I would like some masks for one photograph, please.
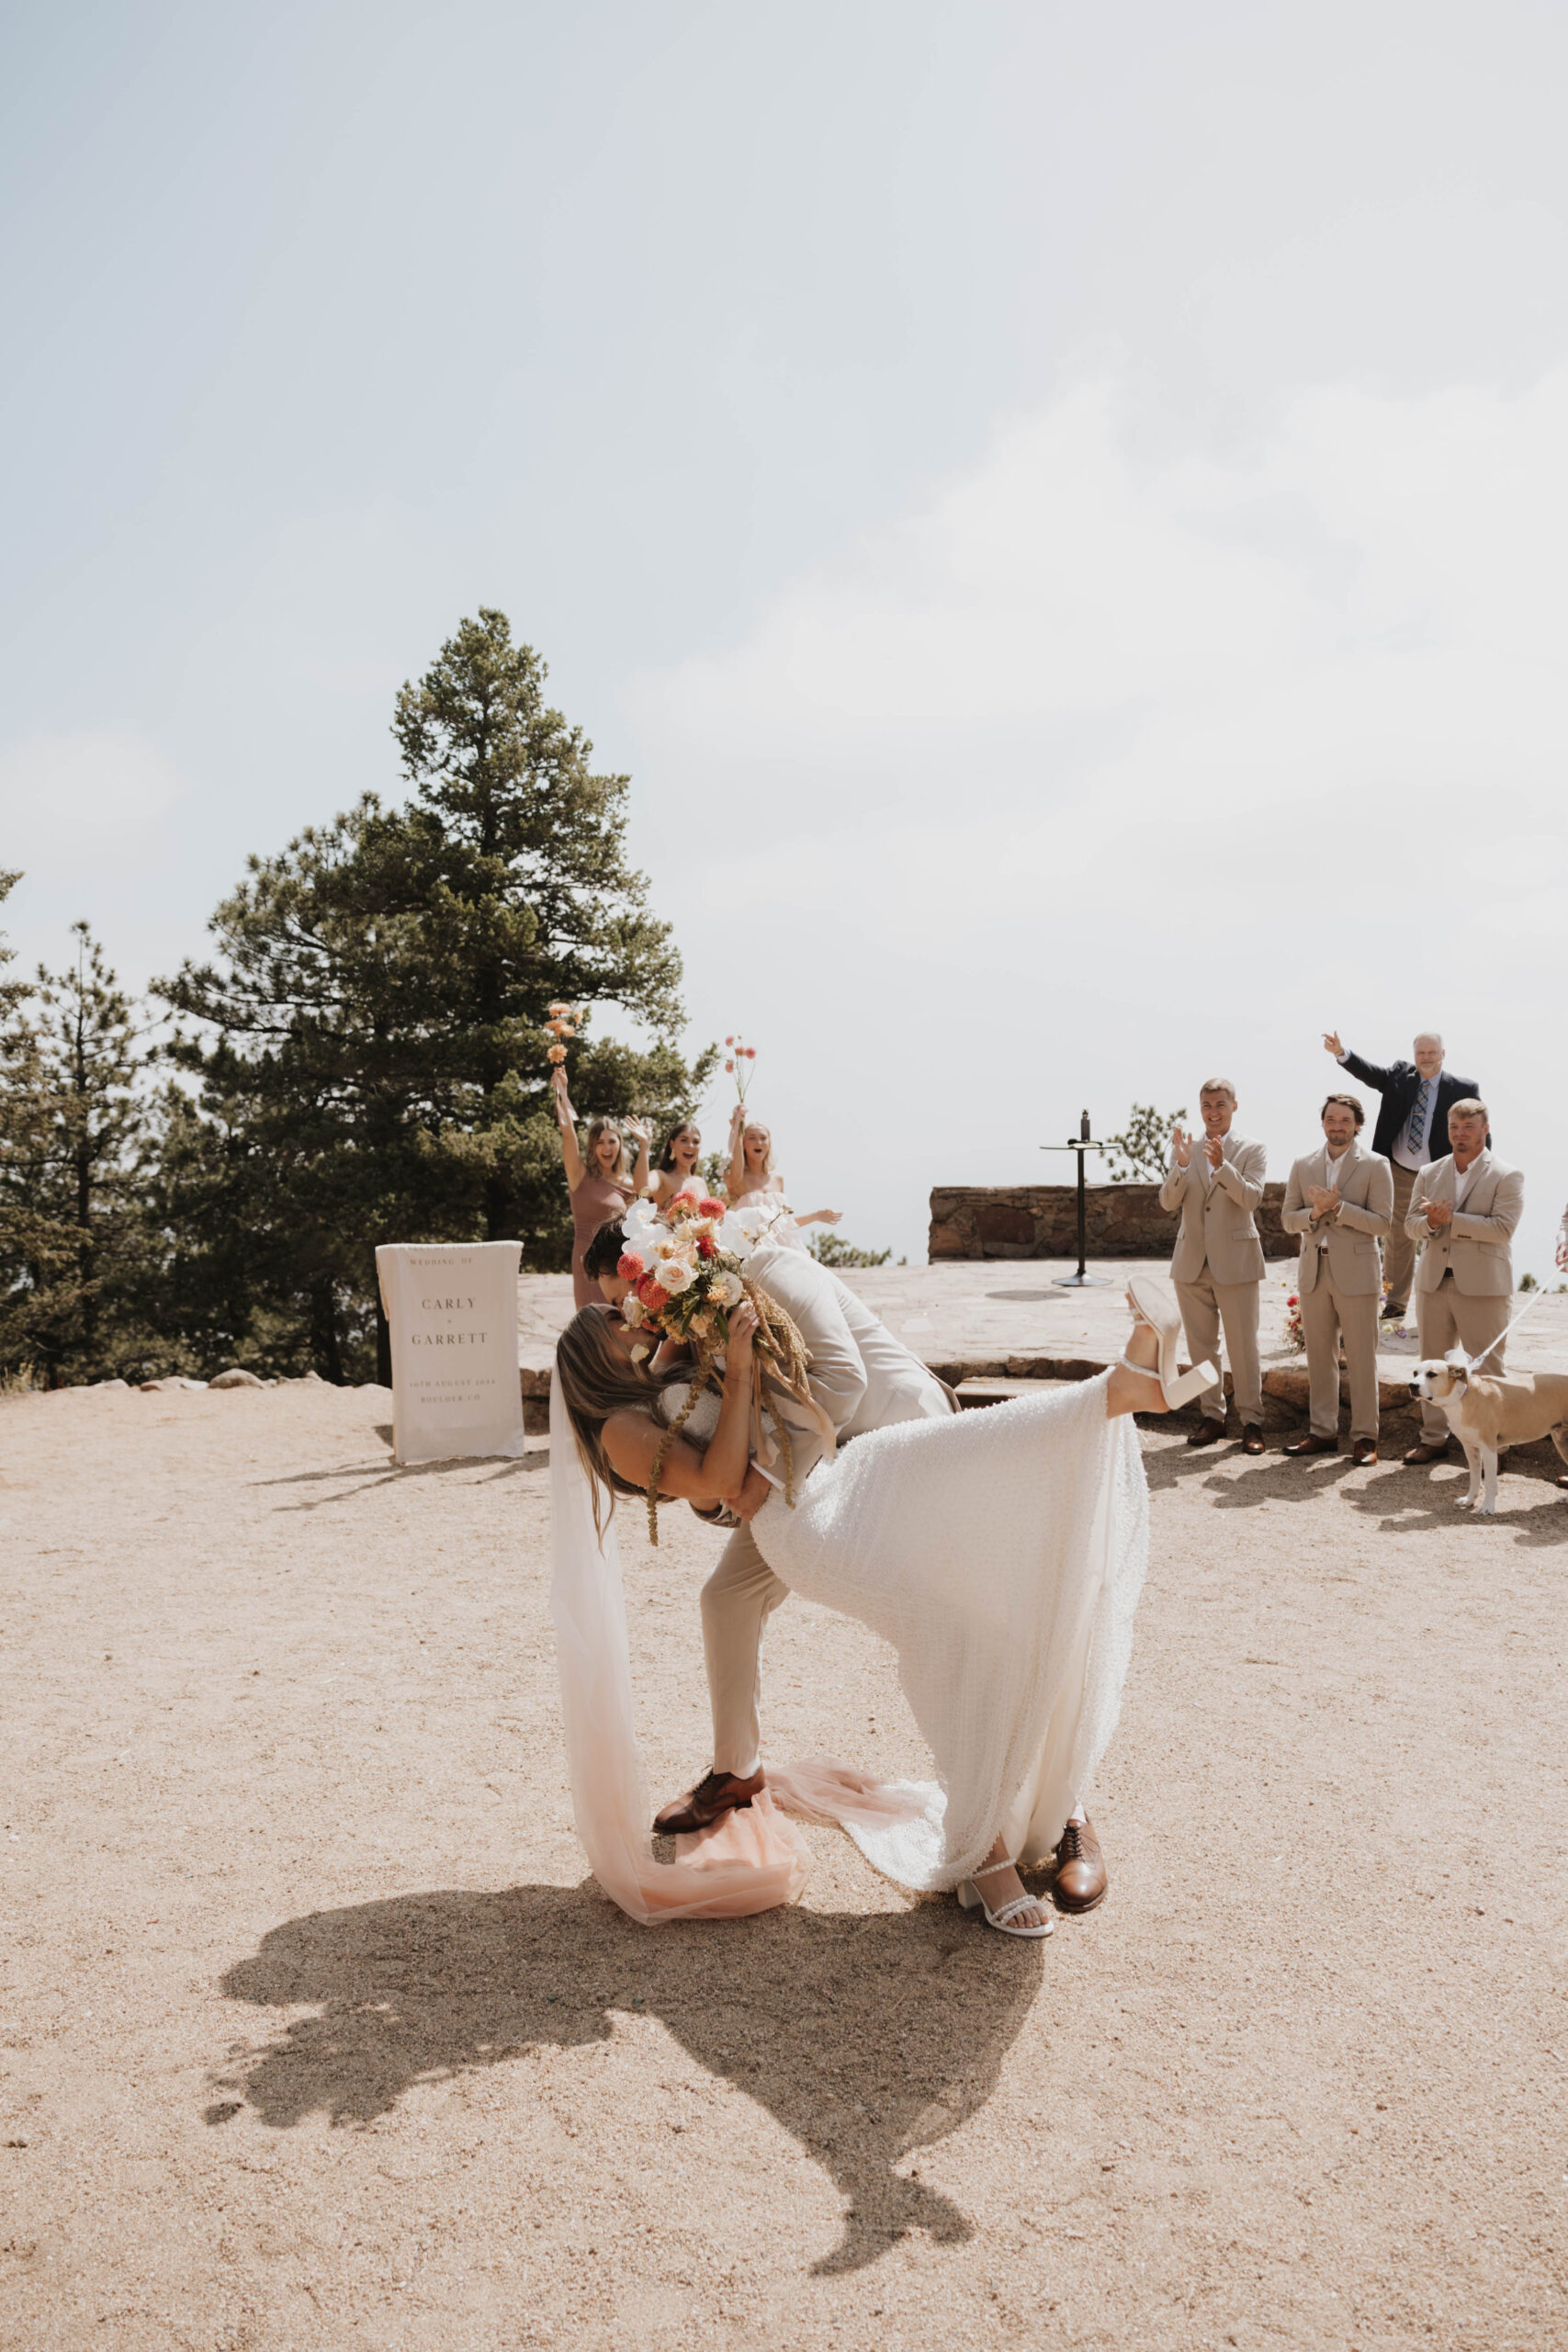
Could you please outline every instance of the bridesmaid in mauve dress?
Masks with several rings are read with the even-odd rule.
[[[649,1131],[642,1122],[629,1115],[620,1122],[600,1115],[588,1124],[586,1164],[578,1148],[575,1114],[568,1097],[564,1070],[555,1072],[556,1108],[575,1229],[572,1268],[575,1308],[600,1300],[598,1285],[584,1273],[581,1261],[586,1244],[603,1223],[622,1216],[633,1199],[640,1195],[648,1184]],[[626,1174],[626,1136],[636,1138],[638,1148],[635,1170]]]

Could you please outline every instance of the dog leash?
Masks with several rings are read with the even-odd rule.
[[[1481,1355],[1472,1358],[1466,1355],[1466,1374],[1473,1374],[1495,1350],[1502,1346],[1505,1341],[1547,1294],[1544,1290],[1538,1290],[1526,1306]]]

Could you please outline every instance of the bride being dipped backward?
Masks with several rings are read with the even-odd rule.
[[[1176,1379],[1177,1307],[1165,1284],[1139,1276],[1128,1287],[1135,1322],[1124,1358],[1097,1379],[964,1415],[931,1374],[829,1270],[797,1251],[752,1243],[745,1220],[703,1202],[666,1223],[641,1208],[594,1238],[586,1255],[607,1302],[581,1309],[558,1342],[551,1405],[555,1612],[575,1817],[596,1876],[621,1906],[646,1922],[757,1911],[799,1894],[809,1853],[784,1811],[840,1824],[885,1874],[915,1891],[950,1890],[1009,1934],[1049,1934],[1050,1911],[1021,1883],[1019,1866],[1072,1860],[1089,1908],[1105,1880],[1081,1801],[1115,1725],[1147,1548],[1147,1492],[1131,1414],[1168,1409],[1213,1372]],[[632,1724],[629,1656],[615,1534],[615,1498],[647,1495],[650,1517],[663,1497],[737,1527],[702,1602],[715,1734],[714,1770],[654,1826],[681,1831],[673,1865],[654,1860]],[[760,1641],[768,1612],[792,1590],[856,1619],[893,1644],[903,1688],[941,1781],[884,1786],[826,1758],[762,1770],[757,1695]]]

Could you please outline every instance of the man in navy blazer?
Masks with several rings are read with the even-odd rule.
[[[1445,1046],[1438,1032],[1418,1033],[1413,1043],[1414,1060],[1381,1067],[1345,1048],[1337,1032],[1325,1033],[1324,1046],[1355,1077],[1379,1092],[1382,1101],[1374,1130],[1373,1151],[1391,1160],[1394,1190],[1393,1227],[1384,1255],[1385,1318],[1402,1320],[1410,1299],[1416,1245],[1404,1227],[1418,1170],[1449,1155],[1448,1113],[1454,1102],[1480,1095],[1474,1080],[1450,1076],[1444,1068]]]

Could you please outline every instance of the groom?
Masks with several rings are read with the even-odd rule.
[[[761,1754],[760,1668],[762,1634],[769,1617],[789,1590],[766,1563],[750,1531],[750,1521],[783,1478],[752,1464],[737,1508],[741,1520],[701,1594],[701,1603],[714,1734],[713,1767],[691,1792],[662,1808],[654,1821],[657,1835],[700,1831],[730,1809],[747,1805],[765,1783]],[[957,1399],[846,1284],[804,1250],[765,1241],[753,1251],[745,1271],[790,1315],[809,1352],[808,1386],[842,1444],[873,1429],[954,1412]],[[1059,1849],[1055,1897],[1064,1909],[1087,1910],[1099,1902],[1107,1885],[1103,1860],[1091,1826],[1081,1816],[1068,1826]],[[615,1272],[625,1243],[619,1222],[601,1227],[584,1250],[583,1268],[609,1303],[617,1306],[631,1284]],[[827,1453],[823,1436],[790,1421],[793,1479],[798,1489]]]

